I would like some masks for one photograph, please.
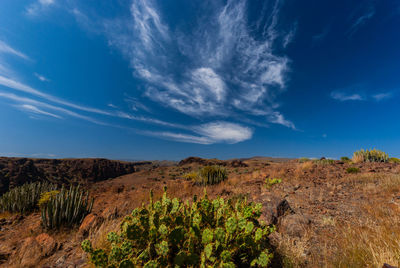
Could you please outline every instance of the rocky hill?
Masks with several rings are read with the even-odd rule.
[[[19,158],[0,157],[0,195],[5,192],[10,188],[21,185],[27,182],[40,181],[46,180],[57,184],[68,183],[76,183],[85,184],[104,180],[135,172],[142,167],[151,166],[153,162],[127,162],[103,159],[41,159]]]

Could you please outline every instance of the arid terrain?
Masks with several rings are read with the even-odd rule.
[[[381,267],[385,263],[400,266],[400,164],[390,163],[355,163],[336,161],[305,161],[256,157],[258,158],[230,160],[226,161],[195,158],[189,158],[177,163],[164,164],[147,162],[139,163],[102,162],[102,175],[98,177],[99,169],[93,165],[93,160],[80,160],[79,164],[67,161],[69,169],[60,164],[63,160],[24,160],[0,158],[0,174],[10,174],[6,177],[0,175],[2,193],[11,185],[18,185],[25,180],[39,179],[41,173],[47,179],[53,176],[53,182],[58,182],[54,177],[63,178],[59,183],[83,183],[95,200],[92,213],[87,216],[81,225],[73,229],[63,229],[59,231],[45,231],[40,223],[40,214],[35,212],[26,216],[5,213],[0,216],[0,267],[91,267],[87,262],[87,256],[79,246],[84,238],[90,238],[96,247],[105,245],[108,231],[118,230],[122,218],[134,209],[149,200],[149,190],[153,189],[156,199],[160,197],[164,186],[167,186],[169,195],[178,197],[184,200],[191,200],[194,195],[202,195],[204,188],[183,177],[189,172],[198,170],[201,166],[213,164],[225,166],[228,171],[228,179],[218,184],[206,187],[209,197],[221,196],[225,198],[234,198],[246,196],[250,201],[261,203],[263,207],[262,220],[276,225],[277,231],[270,235],[271,244],[275,247],[273,267]],[[267,186],[265,181],[269,178],[279,178],[282,182]],[[79,175],[79,179],[73,180],[77,175],[77,170],[91,170],[90,175]],[[359,168],[359,173],[348,173],[349,166]],[[16,175],[17,170],[26,169],[28,173],[21,172]],[[79,174],[90,174],[82,171]]]

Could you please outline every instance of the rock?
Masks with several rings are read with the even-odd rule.
[[[382,268],[398,268],[396,266],[392,266],[386,263],[384,263]]]
[[[104,218],[96,215],[97,214],[91,213],[86,216],[83,221],[79,228],[78,233],[78,238],[82,239],[87,237],[89,233],[90,230],[99,226],[104,220]]]
[[[19,250],[14,257],[14,259],[19,265],[19,267],[36,267],[42,258],[50,256],[56,251],[57,247],[57,243],[52,237],[45,233],[42,233],[35,237],[30,237],[25,239],[22,244]]]
[[[302,237],[304,232],[311,222],[311,220],[303,215],[302,214],[298,214],[294,213],[296,214],[290,214],[283,217],[279,218],[277,226],[278,232],[289,235],[289,236],[294,237]]]
[[[42,257],[40,244],[37,242],[35,238],[31,237],[30,237],[26,239],[25,239],[21,247],[18,255],[17,260],[21,260],[20,261],[19,263],[21,267],[35,267]]]
[[[46,233],[41,233],[43,234],[39,234],[35,239],[39,244],[41,247],[43,256],[49,256],[53,254],[57,248],[57,242],[50,236]]]

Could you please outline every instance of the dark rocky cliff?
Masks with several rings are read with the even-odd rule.
[[[59,184],[68,184],[72,183],[77,184],[85,184],[113,178],[134,172],[142,167],[151,166],[153,162],[127,162],[103,159],[41,159],[19,158],[0,157],[0,196],[10,188],[21,185],[27,182],[40,181],[48,181]]]

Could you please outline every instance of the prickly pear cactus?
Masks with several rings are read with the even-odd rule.
[[[170,199],[164,188],[164,194],[161,200],[154,202],[151,191],[149,205],[134,209],[130,215],[126,216],[121,224],[121,229],[119,233],[112,232],[108,234],[108,240],[112,246],[102,249],[94,249],[89,240],[82,241],[82,249],[89,254],[91,262],[98,267],[239,267],[267,267],[272,257],[267,236],[273,231],[273,226],[267,226],[257,220],[261,214],[261,204],[248,203],[246,199],[239,200],[234,204],[221,198],[210,200],[205,192],[203,197],[198,200],[196,196],[191,203],[184,203],[175,198]]]

